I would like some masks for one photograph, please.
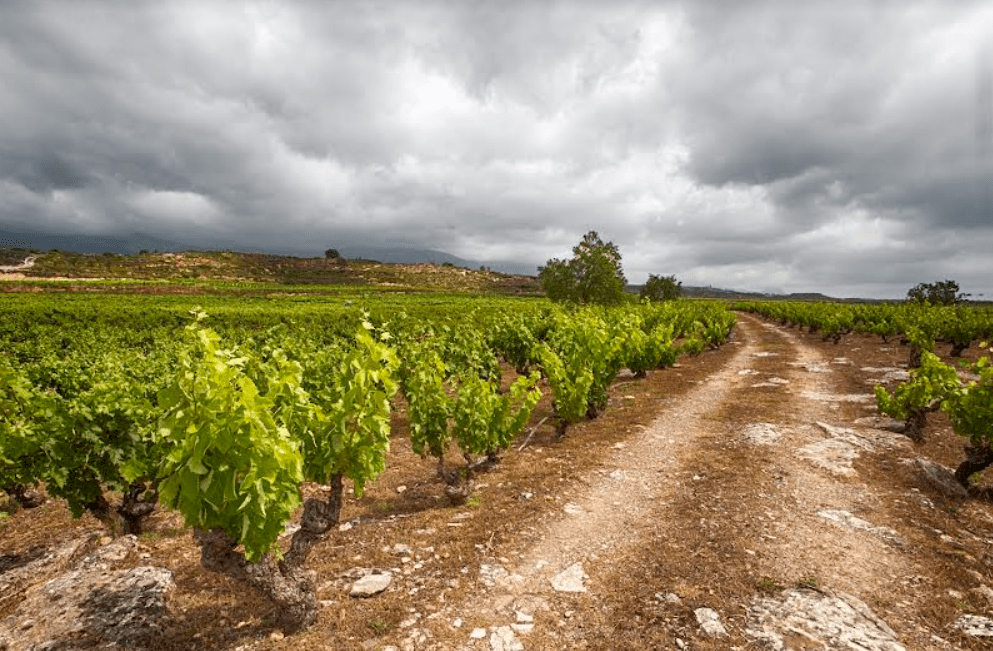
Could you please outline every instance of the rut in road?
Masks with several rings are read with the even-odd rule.
[[[441,628],[465,621],[480,639],[467,639],[464,648],[655,648],[660,642],[670,646],[675,638],[701,635],[691,608],[672,606],[676,597],[696,606],[712,606],[722,617],[731,639],[697,639],[698,649],[750,643],[748,609],[763,581],[808,583],[811,587],[850,594],[867,601],[916,571],[900,552],[899,542],[880,526],[870,534],[850,528],[854,520],[845,516],[879,507],[880,496],[859,480],[850,462],[871,447],[904,445],[899,436],[833,428],[845,425],[870,394],[851,396],[834,392],[830,361],[783,330],[742,315],[733,341],[736,351],[721,369],[669,406],[654,423],[620,445],[527,550],[512,561],[495,553],[493,559],[481,559],[477,597],[471,604],[447,604],[436,621]],[[901,649],[887,625],[866,611],[883,642],[866,648]],[[656,603],[632,607],[630,595],[643,595],[649,582],[657,588]],[[671,616],[657,615],[668,606]]]

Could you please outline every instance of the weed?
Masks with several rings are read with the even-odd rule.
[[[373,619],[367,622],[367,626],[375,632],[378,637],[384,635],[390,631],[392,627],[390,623],[378,618],[377,619]]]
[[[805,577],[801,577],[797,582],[799,586],[804,587],[812,588],[816,589],[818,586],[818,581],[817,577],[813,576],[807,576]]]
[[[477,507],[482,504],[482,500],[477,496],[473,495],[465,502],[466,506],[473,507]]]
[[[756,582],[756,588],[763,591],[770,592],[778,592],[784,588],[772,579],[766,578],[762,578]]]

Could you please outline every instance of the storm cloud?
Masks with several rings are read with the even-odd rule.
[[[184,2],[140,3],[77,1],[5,4],[0,34],[0,230],[112,236],[135,233],[203,245],[313,255],[345,242],[430,248],[481,262],[514,261],[535,267],[551,257],[564,257],[588,229],[619,245],[629,282],[642,282],[649,273],[677,275],[684,283],[760,291],[818,291],[837,296],[900,297],[916,283],[954,277],[967,293],[991,295],[993,264],[993,7],[987,2],[891,1],[592,2]]]

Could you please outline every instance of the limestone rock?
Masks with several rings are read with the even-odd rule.
[[[174,586],[172,573],[167,569],[148,566],[119,569],[112,567],[132,557],[137,543],[135,536],[124,536],[86,557],[71,569],[38,586],[28,589],[24,599],[0,627],[0,640],[6,641],[6,651],[25,651],[42,648],[57,648],[63,650],[137,646],[144,648],[161,629],[162,621],[166,614],[166,597]]]
[[[954,626],[966,635],[973,637],[988,637],[993,638],[993,622],[990,618],[974,615],[967,614],[962,616],[956,621]]]
[[[368,574],[357,581],[352,585],[349,593],[351,597],[365,598],[374,596],[386,590],[392,582],[392,574],[388,572]]]
[[[502,626],[495,629],[491,634],[489,640],[491,651],[523,651],[524,647],[521,641],[517,640],[513,629],[508,626]]]
[[[695,617],[703,632],[709,637],[726,637],[728,634],[725,628],[721,622],[717,612],[708,608],[699,608],[694,611]]]
[[[797,450],[797,454],[811,460],[814,464],[831,472],[842,475],[851,475],[855,474],[852,464],[853,460],[858,457],[859,453],[855,445],[843,438],[831,438],[805,446]]]
[[[964,498],[968,496],[967,490],[956,480],[952,471],[942,465],[928,459],[920,458],[916,458],[915,464],[921,472],[921,475],[925,482],[943,494],[952,497],[957,497]]]
[[[97,542],[97,535],[93,535],[75,539],[54,549],[36,547],[19,554],[13,553],[0,556],[0,612],[13,606],[21,599],[28,588],[48,580],[71,565],[82,556],[93,549]]]
[[[774,597],[757,597],[749,607],[746,633],[767,649],[775,651],[788,651],[796,649],[827,649],[849,651],[906,651],[893,630],[877,617],[862,601],[851,595],[829,593],[807,589],[790,589]]]
[[[558,574],[551,578],[551,584],[554,590],[559,592],[576,593],[585,593],[587,590],[583,583],[586,576],[581,563],[575,563]]]
[[[848,402],[861,403],[874,402],[875,398],[874,394],[834,394],[819,392],[807,391],[800,394],[805,398],[821,402]]]
[[[817,512],[819,516],[841,527],[856,531],[861,531],[880,536],[892,543],[900,546],[903,542],[894,530],[886,527],[877,527],[845,510],[825,510]]]
[[[856,425],[864,426],[895,433],[902,434],[905,430],[906,425],[904,421],[882,416],[875,415],[873,416],[863,417],[855,420]]]
[[[767,423],[752,423],[745,428],[744,435],[746,439],[751,443],[759,445],[769,445],[774,443],[781,438],[781,433],[777,430],[775,425]]]

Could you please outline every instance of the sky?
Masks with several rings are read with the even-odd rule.
[[[307,2],[10,0],[0,11],[0,231],[103,235],[145,234],[164,239],[313,255],[345,242],[427,248],[482,262],[513,261],[536,267],[551,258],[566,258],[588,230],[619,246],[628,282],[643,283],[649,274],[674,275],[685,284],[768,292],[819,292],[838,297],[901,298],[915,284],[954,278],[964,292],[993,297],[993,2],[962,0],[804,0],[666,1],[378,0]]]

